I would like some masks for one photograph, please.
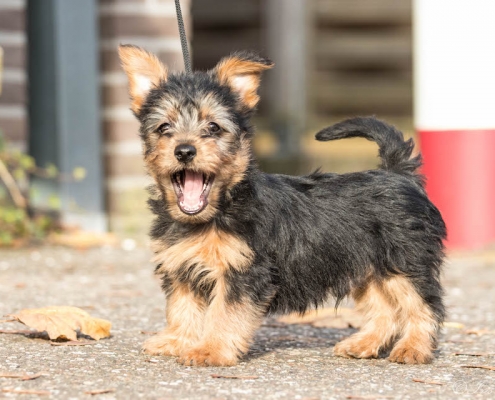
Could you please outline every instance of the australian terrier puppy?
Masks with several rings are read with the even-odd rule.
[[[335,346],[334,353],[342,357],[375,358],[389,350],[389,361],[401,363],[426,363],[432,360],[439,328],[444,316],[440,275],[446,231],[441,215],[425,194],[423,178],[417,171],[421,164],[421,156],[412,156],[414,144],[393,127],[373,118],[353,118],[320,131],[315,139],[323,141],[352,137],[363,137],[378,143],[381,162],[380,169],[343,175],[317,172],[301,177],[266,174],[258,170],[252,154],[251,141],[254,131],[249,119],[259,100],[257,93],[261,73],[274,65],[254,54],[241,52],[222,59],[214,69],[204,72],[170,74],[156,56],[135,46],[125,45],[119,49],[122,65],[128,77],[132,110],[140,122],[145,164],[154,182],[149,203],[156,217],[151,232],[157,274],[161,275],[166,296],[166,329],[144,343],[144,351],[149,354],[175,356],[184,365],[231,366],[246,352],[265,315],[277,313],[303,312],[320,305],[331,295],[339,302],[349,294],[367,319],[361,330]]]

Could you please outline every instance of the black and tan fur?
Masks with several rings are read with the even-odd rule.
[[[272,63],[251,53],[237,53],[222,60],[212,71],[171,75],[155,56],[135,46],[121,46],[119,50],[123,66],[129,78],[132,111],[140,121],[146,167],[154,182],[149,203],[156,216],[151,233],[157,266],[167,298],[167,329],[145,342],[144,351],[151,354],[176,356],[184,365],[234,365],[248,350],[255,331],[265,315],[273,313],[303,312],[320,305],[331,295],[339,302],[346,296],[351,295],[367,320],[361,331],[337,344],[333,352],[341,357],[376,358],[383,352],[390,351],[389,360],[401,363],[426,363],[432,360],[438,329],[445,315],[439,278],[443,255],[444,224],[439,212],[426,196],[422,176],[417,173],[421,157],[412,157],[413,143],[404,141],[402,134],[389,125],[373,118],[354,118],[328,128],[316,134],[321,141],[358,136],[378,142],[382,164],[378,170],[339,175],[316,172],[302,177],[266,174],[258,170],[252,156],[251,141],[254,131],[249,119],[258,102],[257,91],[262,71],[272,67]],[[187,207],[180,200],[187,182],[203,183],[201,197],[193,191]]]

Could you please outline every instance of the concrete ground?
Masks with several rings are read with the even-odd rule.
[[[42,247],[29,249],[0,251],[0,316],[27,308],[37,308],[52,305],[68,305],[81,307],[94,316],[110,320],[113,324],[111,337],[86,346],[52,346],[48,340],[36,336],[23,334],[0,334],[0,398],[107,399],[412,399],[495,399],[495,371],[487,368],[468,368],[464,366],[495,366],[495,257],[491,254],[451,258],[445,269],[446,300],[449,314],[441,337],[437,359],[430,365],[413,366],[393,364],[384,359],[374,360],[352,360],[333,357],[332,348],[336,342],[352,333],[353,329],[316,328],[309,325],[285,325],[269,320],[258,332],[251,352],[238,366],[229,368],[197,368],[180,366],[171,358],[142,355],[139,346],[152,332],[160,330],[164,323],[164,299],[149,261],[150,253],[143,249],[126,250],[111,248],[103,248],[84,251],[58,247]],[[2,377],[8,374],[32,374],[43,373],[38,379],[24,380]],[[0,323],[0,330],[27,329],[18,323]],[[110,389],[109,393],[91,395],[84,392]],[[229,379],[224,376],[235,376],[242,379]],[[24,390],[39,394],[21,394]]]

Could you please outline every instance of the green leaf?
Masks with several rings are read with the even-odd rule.
[[[8,232],[2,231],[0,231],[0,244],[4,245],[8,245],[12,244],[13,240],[13,239],[12,235]]]
[[[12,224],[16,222],[17,218],[16,210],[14,209],[6,209],[3,215],[3,220],[8,224]]]
[[[59,197],[55,195],[51,194],[48,199],[48,203],[49,207],[56,210],[60,209],[61,205],[61,201]]]
[[[26,154],[22,154],[20,158],[20,164],[23,169],[28,170],[29,170],[35,167],[35,163],[34,158]]]
[[[87,171],[82,167],[76,167],[72,172],[72,174],[73,178],[77,181],[83,180],[86,176],[87,175]]]
[[[3,131],[1,129],[0,131],[0,152],[4,151],[5,149],[5,140],[3,135]]]
[[[22,181],[26,179],[26,174],[24,170],[20,168],[16,168],[13,172],[13,174],[14,178],[18,181]]]
[[[39,189],[32,187],[30,187],[29,190],[29,198],[34,199],[32,198],[36,199],[40,194],[40,193]]]
[[[19,161],[22,156],[21,150],[15,149],[10,152],[10,157],[12,160]]]
[[[58,174],[58,169],[55,165],[50,163],[46,166],[45,171],[48,177],[51,178],[55,178]]]

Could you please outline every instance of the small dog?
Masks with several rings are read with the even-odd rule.
[[[320,131],[315,139],[323,141],[352,137],[363,137],[378,143],[381,160],[380,169],[342,175],[316,172],[302,177],[266,174],[258,170],[252,155],[251,142],[254,131],[249,119],[259,100],[257,93],[261,72],[272,67],[273,63],[252,53],[241,52],[222,59],[212,71],[170,74],[156,56],[135,46],[123,45],[118,49],[122,64],[128,77],[132,110],[140,122],[145,164],[154,182],[149,203],[156,217],[151,232],[157,274],[161,275],[167,300],[166,312],[167,328],[144,343],[143,350],[148,354],[176,356],[181,364],[199,366],[232,366],[246,352],[265,315],[276,313],[303,312],[320,305],[331,295],[339,302],[349,294],[367,319],[359,332],[336,344],[334,354],[345,357],[374,358],[390,349],[389,360],[400,363],[429,363],[432,359],[439,327],[444,318],[440,273],[446,229],[440,213],[425,194],[423,178],[417,171],[421,164],[421,156],[411,157],[414,144],[393,127],[373,118],[353,118]]]

